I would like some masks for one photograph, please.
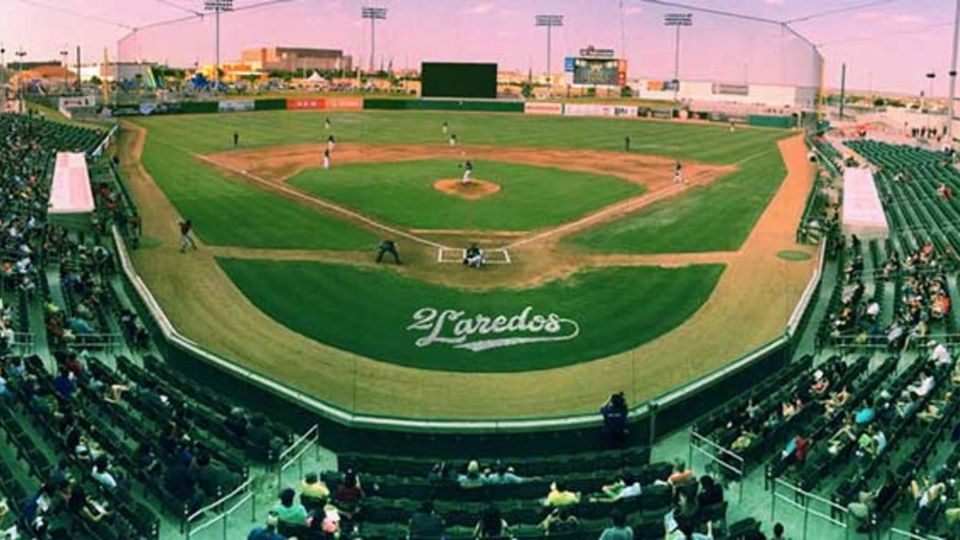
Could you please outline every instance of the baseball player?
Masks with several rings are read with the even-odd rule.
[[[449,141],[449,147],[453,147],[457,146],[458,142],[457,135],[455,134],[450,134]]]
[[[323,170],[329,170],[331,165],[331,155],[329,147],[324,150],[323,159]]]
[[[233,148],[237,148],[239,144],[239,132],[234,130],[233,135]]]
[[[186,251],[188,247],[189,247],[196,251],[197,246],[194,240],[191,236],[192,228],[192,223],[189,219],[179,222],[179,228],[181,233],[180,252],[182,253]]]
[[[448,132],[449,126],[447,121],[444,121],[442,125],[442,131],[444,135],[448,134]]]
[[[482,249],[475,243],[470,245],[467,249],[463,260],[463,264],[472,268],[480,268],[485,262],[485,255]]]
[[[461,166],[463,170],[463,174],[461,180],[461,184],[464,185],[470,184],[472,180],[472,175],[474,170],[474,166],[472,161],[468,160],[463,164]]]
[[[393,240],[387,239],[382,241],[378,247],[378,255],[376,259],[376,263],[380,263],[386,254],[390,254],[394,258],[395,264],[399,265],[401,264],[398,251],[396,244]]]
[[[674,173],[673,184],[684,184],[683,171],[683,166],[679,160],[677,160],[674,169]]]
[[[333,134],[329,135],[327,139],[326,146],[327,150],[331,151],[332,152],[334,150],[335,146],[335,138]]]
[[[624,140],[625,152],[630,152],[631,141],[631,137],[628,135],[629,136],[625,136]]]
[[[324,126],[326,130],[330,130],[332,126],[331,119],[330,121],[329,117],[326,117],[324,122]]]

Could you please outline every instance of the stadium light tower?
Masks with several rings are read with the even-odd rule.
[[[546,27],[547,48],[546,51],[546,72],[548,85],[552,85],[551,66],[551,33],[553,27],[563,27],[563,15],[553,15],[545,14],[545,15],[535,15],[535,26],[540,27]]]
[[[947,135],[947,143],[951,148],[955,148],[954,139],[954,122],[959,120],[955,120],[956,103],[956,86],[958,54],[958,46],[960,46],[960,0],[956,0],[953,41],[951,52],[951,64],[949,73],[948,108]]]
[[[6,89],[7,67],[5,59],[5,54],[6,50],[4,45],[0,42],[0,113],[5,112],[6,110]]]
[[[375,65],[375,28],[376,20],[386,20],[387,8],[377,7],[362,7],[361,13],[362,19],[369,19],[371,22],[371,49],[369,63],[369,71],[374,73]]]
[[[17,89],[19,96],[19,112],[23,115],[24,109],[25,93],[23,89],[23,78],[22,74],[23,70],[23,59],[28,53],[21,47],[14,53],[18,58],[18,74]]]
[[[215,83],[214,92],[218,94],[220,83],[220,16],[221,12],[228,12],[233,10],[233,0],[204,0],[204,7],[205,11],[211,11],[215,13],[215,64],[214,77]]]
[[[68,72],[68,64],[67,57],[70,51],[66,50],[66,44],[62,50],[59,53],[63,60],[62,61],[64,70],[63,77],[63,84],[64,88],[63,92],[65,93],[68,86],[67,74]]]
[[[693,23],[692,19],[693,13],[668,13],[664,15],[664,25],[668,27],[676,27],[675,40],[675,55],[674,78],[673,84],[674,88],[674,101],[677,101],[679,88],[679,71],[680,49],[680,31],[681,27],[690,27]]]
[[[927,97],[928,104],[927,105],[927,128],[930,129],[930,122],[932,113],[934,85],[934,81],[936,77],[936,74],[934,70],[932,70],[925,75],[929,82]]]

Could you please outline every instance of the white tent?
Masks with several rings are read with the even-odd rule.
[[[843,187],[842,230],[845,235],[856,235],[862,239],[886,238],[889,234],[889,229],[883,208],[871,170],[866,168],[851,168],[844,169]]]
[[[318,73],[319,72],[314,71],[311,76],[306,79],[306,82],[314,84],[324,84],[328,81]]]
[[[90,226],[91,215],[95,208],[95,203],[86,161],[85,153],[58,152],[57,156],[48,207],[48,216],[51,223],[74,228],[86,228]]]

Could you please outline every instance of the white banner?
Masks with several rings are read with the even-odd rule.
[[[253,111],[255,106],[252,100],[226,100],[224,101],[220,101],[218,107],[219,112],[238,112]]]
[[[638,107],[634,106],[626,106],[595,104],[566,104],[564,107],[564,115],[575,116],[596,116],[619,117],[636,117],[638,114]]]

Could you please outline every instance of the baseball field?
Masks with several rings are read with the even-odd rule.
[[[551,416],[593,410],[611,391],[624,390],[633,401],[646,399],[722,365],[780,333],[812,271],[813,261],[785,261],[775,254],[786,249],[810,251],[792,239],[812,177],[801,138],[788,131],[625,119],[549,117],[486,113],[277,111],[255,113],[153,117],[126,123],[121,142],[121,161],[142,214],[145,240],[133,257],[137,268],[179,330],[203,346],[242,365],[351,411],[412,417],[479,418]],[[179,254],[178,220],[193,221],[200,249]],[[476,243],[486,251],[489,264],[476,270],[460,264],[464,247]],[[378,244],[386,238],[397,242],[402,264],[375,262]],[[474,182],[465,186],[459,181],[466,161],[474,165]],[[331,169],[321,168],[325,143],[332,134]],[[452,147],[440,126],[446,122],[459,141]],[[674,182],[674,166],[682,163],[684,183]]]

